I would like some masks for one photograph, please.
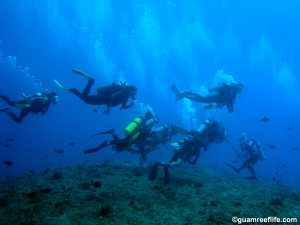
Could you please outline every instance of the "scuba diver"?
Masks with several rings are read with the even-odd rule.
[[[94,83],[94,79],[87,74],[77,69],[72,69],[72,73],[73,72],[85,78],[88,82],[82,93],[75,88],[66,88],[61,85],[57,80],[53,80],[59,87],[68,91],[72,93],[78,97],[82,100],[87,104],[93,105],[97,105],[99,107],[93,111],[96,111],[102,105],[106,105],[106,108],[103,113],[108,115],[110,112],[110,108],[114,106],[121,105],[121,109],[127,109],[133,106],[134,102],[133,101],[128,106],[127,103],[130,97],[134,101],[137,93],[137,89],[135,86],[127,85],[126,82],[120,82],[120,84],[114,83],[110,85],[104,86],[97,89],[97,94],[93,95],[90,95],[90,90]]]
[[[23,119],[30,113],[35,114],[41,113],[43,115],[47,112],[51,104],[51,103],[56,104],[58,100],[58,95],[54,92],[46,93],[48,92],[45,92],[41,93],[36,93],[30,96],[25,96],[23,93],[23,97],[21,100],[15,101],[11,100],[11,99],[4,95],[0,95],[0,98],[5,101],[8,105],[21,109],[19,116],[18,116],[12,112],[9,108],[7,108],[0,110],[0,112],[4,112],[5,113],[9,116],[17,123],[22,123]]]
[[[153,166],[150,174],[148,178],[149,180],[153,180],[156,178],[159,166],[162,166],[164,170],[164,184],[168,184],[170,177],[169,168],[181,165],[187,163],[192,165],[196,164],[199,157],[201,148],[207,150],[209,144],[214,143],[219,143],[224,141],[227,136],[227,132],[223,126],[219,122],[215,120],[205,120],[203,124],[199,128],[197,131],[190,131],[187,136],[183,139],[176,143],[172,143],[171,145],[174,149],[174,154],[169,162],[156,162]]]
[[[117,134],[115,134],[115,130],[113,129],[107,131],[94,134],[91,137],[104,134],[111,134],[113,138],[113,140],[109,141],[105,141],[98,146],[94,148],[83,150],[84,154],[87,154],[96,152],[108,146],[113,146],[114,151],[123,151],[125,150],[133,144],[144,138],[148,136],[151,131],[151,130],[155,123],[157,123],[157,119],[150,111],[146,111],[148,112],[143,116],[139,116],[134,119],[124,130],[126,137],[122,139],[121,140]]]
[[[142,139],[141,139],[133,145],[132,145],[126,150],[132,153],[136,153],[140,154],[140,165],[144,164],[147,160],[147,154],[152,151],[153,151],[163,144],[163,145],[170,141],[172,137],[178,134],[186,134],[189,132],[185,130],[174,125],[166,124],[161,126],[156,129],[154,129],[150,132],[149,136]]]
[[[251,174],[251,176],[247,178],[250,179],[257,179],[255,171],[254,166],[259,160],[266,160],[265,155],[261,145],[256,141],[257,140],[247,138],[245,133],[243,133],[241,138],[240,139],[240,146],[242,153],[242,155],[238,154],[238,156],[242,162],[242,165],[238,168],[236,168],[230,164],[227,163],[225,164],[236,172],[239,173],[246,168],[248,169]]]
[[[240,94],[244,87],[244,85],[240,82],[229,81],[221,83],[216,87],[207,90],[210,92],[206,95],[202,95],[188,91],[182,91],[175,86],[175,84],[172,85],[171,88],[175,95],[176,95],[176,99],[179,100],[183,98],[187,98],[193,101],[204,103],[208,103],[207,104],[204,109],[212,109],[221,108],[225,106],[226,106],[230,114],[234,111],[234,104],[236,99]]]

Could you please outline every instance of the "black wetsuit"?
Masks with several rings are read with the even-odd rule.
[[[198,138],[196,134],[195,136],[190,137],[187,139],[185,139],[183,144],[180,150],[176,151],[169,162],[171,163],[174,162],[178,161],[180,158],[184,163],[188,163],[193,165],[196,164],[197,161],[200,155],[200,151],[201,147],[202,147],[206,148],[207,144],[204,144],[201,139]]]
[[[207,109],[212,108],[220,108],[226,105],[228,110],[230,113],[234,111],[234,103],[240,91],[240,88],[242,88],[242,84],[240,84],[224,83],[214,88],[208,89],[209,93],[206,95],[202,95],[198,94],[188,91],[184,92],[183,96],[193,101],[210,104],[206,107]],[[180,94],[182,93],[178,93],[176,94]]]
[[[206,151],[209,144],[214,142],[218,143],[222,141],[226,138],[226,131],[221,125],[221,124],[214,120],[207,120],[203,123],[200,131],[195,131],[189,132],[189,136],[176,144],[178,144],[175,148],[175,152],[170,161],[167,163],[156,162],[153,166],[148,179],[153,181],[157,175],[158,167],[161,166],[164,168],[164,182],[166,185],[169,181],[169,173],[168,168],[179,164],[182,162],[192,164],[192,165],[196,164],[198,159],[200,155],[201,148],[204,148]]]
[[[108,109],[105,113],[109,114],[109,108],[115,106],[122,104],[121,105],[121,109],[125,109],[129,108],[133,106],[133,103],[128,105],[127,104],[128,99],[130,98],[134,99],[134,97],[136,90],[137,90],[135,86],[128,86],[124,84],[119,84],[113,83],[110,85],[98,88],[97,90],[97,94],[93,95],[90,95],[90,91],[93,84],[94,84],[94,80],[90,77],[86,86],[83,91],[83,92],[78,91],[77,89],[73,88],[68,89],[70,92],[77,96],[81,99],[87,104],[100,106],[101,105],[106,105]]]
[[[150,132],[148,136],[144,134],[144,138],[140,139],[136,142],[135,142],[133,146],[127,149],[132,153],[136,153],[140,154],[140,164],[144,164],[147,160],[147,154],[152,151],[156,149],[161,145],[166,143],[171,140],[172,136],[173,136],[183,131],[188,132],[183,129],[180,128],[173,125],[164,125],[155,130]]]
[[[246,168],[247,168],[252,176],[251,178],[256,179],[256,173],[254,167],[255,164],[260,160],[266,159],[264,157],[263,151],[260,146],[255,140],[251,139],[242,138],[240,142],[240,144],[241,148],[244,153],[244,155],[243,156],[239,155],[240,160],[241,158],[242,164],[240,167],[236,168],[230,164],[226,163],[226,165],[233,169],[235,172],[239,173]]]
[[[43,115],[47,112],[49,108],[52,101],[47,95],[34,95],[29,97],[25,97],[24,99],[18,101],[14,101],[3,95],[0,95],[0,98],[4,100],[8,105],[13,106],[18,108],[19,105],[23,105],[23,107],[20,112],[19,116],[18,116],[12,112],[7,108],[0,111],[7,113],[15,122],[20,123],[21,123],[26,116],[30,113],[35,114],[41,113]]]
[[[94,148],[84,150],[83,152],[86,154],[93,153],[98,151],[108,146],[114,146],[115,150],[118,151],[123,151],[125,150],[135,143],[138,142],[142,139],[146,138],[150,134],[152,125],[151,123],[151,127],[147,126],[146,125],[147,121],[151,120],[155,121],[153,117],[148,118],[144,117],[142,122],[138,126],[134,132],[132,132],[124,138],[122,139],[121,140],[117,134],[115,134],[114,129],[105,132],[101,132],[93,135],[93,136],[101,134],[111,134],[113,138],[113,140],[109,141],[105,141],[98,146]]]
[[[254,176],[255,176],[255,171],[253,166],[261,159],[261,154],[260,152],[262,151],[260,145],[253,140],[250,140],[246,143],[241,143],[241,149],[247,154],[245,154],[247,158],[243,161],[243,164],[236,170],[239,172],[246,168],[248,168],[249,172]],[[248,143],[251,141],[253,143],[252,145],[248,145]]]

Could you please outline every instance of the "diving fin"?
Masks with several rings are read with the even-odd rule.
[[[66,90],[70,90],[70,88],[65,88],[67,87],[62,86],[58,80],[55,79],[53,80],[56,85],[60,88]]]
[[[176,96],[176,100],[180,100],[186,96],[186,92],[185,91],[181,91],[181,90],[177,88],[175,84],[174,83],[171,87],[171,89],[175,95]]]
[[[176,94],[180,92],[181,92],[176,86],[174,83],[171,87],[171,91],[172,90],[174,94]]]
[[[89,79],[90,79],[90,76],[86,73],[78,69],[74,68],[73,70],[72,68],[72,72],[84,77],[84,78]]]

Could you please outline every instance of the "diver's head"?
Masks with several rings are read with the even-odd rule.
[[[144,116],[146,120],[149,119],[154,118],[154,117],[153,113],[149,110],[148,110],[145,115],[146,116]]]
[[[56,104],[58,102],[59,98],[58,94],[54,92],[51,92],[47,94],[47,96],[50,102],[54,104]]]

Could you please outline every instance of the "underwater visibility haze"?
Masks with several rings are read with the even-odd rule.
[[[121,1],[115,0],[1,0],[0,8],[0,95],[19,100],[35,93],[54,92],[58,95],[57,104],[51,104],[43,114],[29,114],[18,124],[8,116],[7,108],[18,115],[19,111],[29,106],[23,103],[18,108],[8,105],[1,97],[0,105],[0,176],[4,183],[17,178],[14,184],[35,182],[46,187],[38,190],[37,198],[40,202],[52,205],[45,200],[39,200],[41,194],[51,194],[49,187],[55,188],[51,182],[74,182],[85,179],[91,179],[77,187],[87,191],[105,189],[101,193],[93,192],[97,197],[85,200],[83,204],[98,204],[100,211],[93,217],[86,213],[80,217],[91,219],[84,222],[66,213],[67,207],[73,207],[73,201],[55,203],[52,207],[60,210],[61,214],[53,214],[53,224],[96,224],[133,224],[151,224],[152,215],[145,213],[125,221],[111,218],[121,211],[122,206],[102,204],[107,197],[117,205],[133,193],[129,191],[118,195],[111,195],[105,181],[122,189],[128,185],[134,185],[133,189],[142,200],[149,186],[156,182],[153,195],[161,194],[167,199],[174,199],[182,194],[189,200],[188,193],[193,193],[196,202],[198,193],[188,185],[196,172],[201,171],[192,188],[204,188],[200,195],[206,193],[218,196],[220,200],[209,200],[208,205],[202,204],[192,219],[176,220],[176,211],[159,211],[163,216],[154,224],[222,224],[213,213],[222,208],[222,192],[230,193],[231,186],[249,188],[249,199],[265,198],[253,193],[265,190],[263,184],[281,188],[300,189],[299,165],[300,155],[300,114],[299,69],[300,47],[299,14],[300,2],[296,0],[283,1],[233,0],[170,0],[164,1],[134,0]],[[206,151],[201,150],[198,163],[170,169],[170,182],[165,186],[161,180],[149,181],[148,176],[154,162],[169,162],[174,150],[184,142],[177,142],[188,135],[180,132],[147,154],[147,162],[140,166],[140,154],[124,151],[116,151],[109,146],[91,154],[84,154],[84,150],[97,146],[111,136],[111,128],[122,138],[127,137],[123,130],[138,116],[143,116],[149,110],[156,118],[154,130],[165,124],[173,125],[186,131],[197,131],[205,120],[217,120],[227,131],[226,141],[213,141]],[[131,107],[122,107],[124,94],[119,94],[116,98],[121,103],[110,108],[110,112],[105,114],[106,104],[87,104],[75,95],[73,91],[63,89],[74,88],[80,91],[94,78],[90,94],[97,94],[97,88],[113,84],[121,88],[133,85],[138,89],[135,97],[129,96],[127,104],[134,103]],[[188,99],[187,93],[192,92],[200,96],[209,94],[209,88],[231,81],[242,85],[242,90],[235,100],[233,113],[225,104],[212,105]],[[266,159],[255,163],[256,180],[248,180],[249,173],[247,169],[235,174],[236,167],[248,160],[241,159],[240,138],[243,133],[259,143]],[[291,201],[281,202],[279,197],[270,200],[273,216],[278,212],[285,213],[279,207],[289,208],[299,204],[300,195],[295,190]],[[32,216],[24,216],[28,211],[23,210],[21,214],[15,214],[10,218],[21,216],[24,223],[11,219],[10,224],[52,224],[48,221],[37,223]],[[26,192],[25,198],[36,204],[36,187],[30,189],[30,185],[24,190],[19,190],[13,199],[17,201]],[[145,205],[128,197],[129,205],[139,213],[153,201],[164,206],[163,200],[157,198]],[[133,170],[135,181],[122,180],[126,174],[124,170]],[[176,204],[184,210],[179,213],[188,213],[188,207],[177,199]],[[235,201],[235,213],[248,209]],[[0,193],[0,206],[8,206],[7,199]],[[214,189],[218,182],[224,182],[224,190]],[[296,209],[286,216],[300,217]],[[108,133],[91,138],[91,134],[108,131]],[[258,215],[257,211],[251,217],[266,216],[269,212]],[[61,180],[57,171],[63,172],[65,181]],[[110,164],[113,177],[106,171]],[[167,223],[168,213],[174,217]],[[33,215],[46,216],[39,212]],[[128,217],[120,214],[119,219]],[[47,176],[52,177],[47,184]],[[237,191],[235,199],[240,199]],[[167,168],[163,163],[159,167]],[[49,176],[49,170],[55,172]]]

